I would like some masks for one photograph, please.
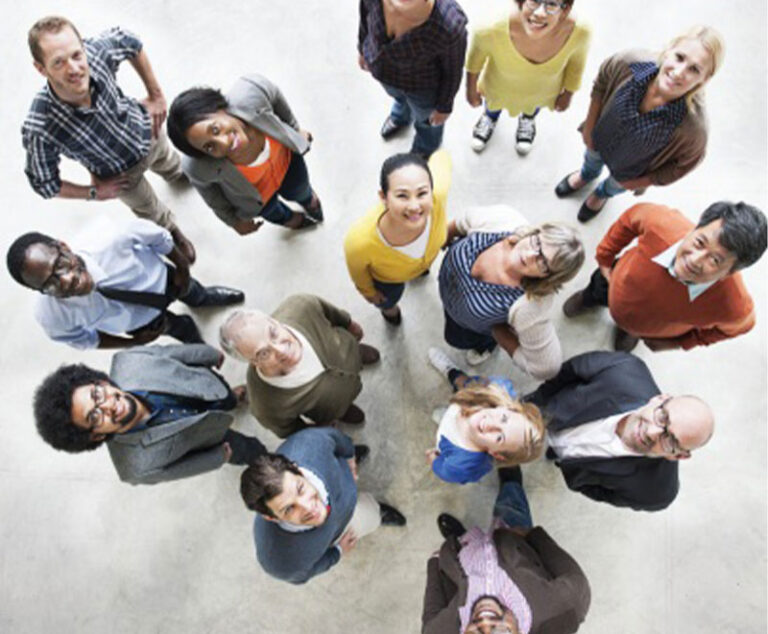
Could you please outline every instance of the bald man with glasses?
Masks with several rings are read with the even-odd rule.
[[[643,361],[627,353],[602,351],[583,354],[566,361],[557,375],[523,399],[538,405],[548,420],[548,457],[553,458],[562,472],[568,487],[595,500],[636,510],[654,511],[666,508],[675,498],[679,489],[678,461],[690,458],[692,452],[708,442],[714,430],[714,416],[709,406],[696,396],[672,396],[661,392]]]

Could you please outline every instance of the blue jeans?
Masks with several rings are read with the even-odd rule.
[[[493,510],[493,517],[501,519],[508,527],[521,527],[529,529],[533,527],[533,523],[526,495],[522,485],[514,481],[508,481],[503,483],[500,491],[496,499]]]
[[[587,181],[591,181],[598,178],[605,164],[600,155],[597,151],[586,148],[584,155],[584,161],[580,172],[582,180]],[[609,198],[626,191],[613,176],[610,175],[602,181],[594,191],[597,196],[601,198]]]
[[[405,285],[404,283],[387,283],[375,280],[373,282],[376,289],[386,296],[386,300],[382,303],[376,305],[376,307],[380,309],[386,309],[393,308],[398,302],[404,293]]]
[[[306,164],[302,156],[296,152],[292,152],[291,160],[285,176],[278,190],[263,206],[259,216],[272,223],[280,225],[284,225],[292,218],[293,212],[287,205],[280,200],[278,196],[288,200],[296,202],[305,207],[312,201],[312,191],[309,180]]]
[[[486,102],[484,102],[485,113],[492,121],[497,122],[501,114],[501,110],[494,111],[490,110]],[[538,106],[532,115],[528,115],[524,113],[524,115],[532,118],[536,116],[540,110]]]
[[[470,330],[462,326],[453,320],[444,309],[445,324],[444,331],[445,341],[453,347],[466,350],[473,349],[479,352],[492,351],[497,347],[497,342],[492,336]]]
[[[417,152],[425,155],[429,155],[439,148],[442,142],[444,125],[432,126],[429,122],[429,116],[435,108],[435,95],[430,92],[421,92],[411,93],[382,83],[384,89],[394,100],[389,117],[398,125],[406,125],[413,121],[416,133],[410,152]]]

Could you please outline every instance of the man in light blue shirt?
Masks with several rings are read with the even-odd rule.
[[[224,287],[204,287],[189,275],[190,262],[175,244],[169,231],[146,220],[137,219],[121,225],[110,233],[99,233],[102,243],[74,251],[64,242],[39,233],[28,233],[18,238],[8,251],[7,264],[11,274],[20,284],[42,292],[35,310],[36,318],[51,339],[79,348],[122,348],[150,342],[163,333],[186,343],[201,343],[202,339],[195,323],[190,316],[179,316],[166,309],[177,298],[191,307],[230,305],[244,301],[243,292]]]

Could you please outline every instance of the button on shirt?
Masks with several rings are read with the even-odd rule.
[[[627,448],[616,433],[616,429],[620,420],[630,412],[622,413],[559,431],[547,430],[548,444],[560,458],[565,459],[572,458],[634,456],[644,455]]]
[[[471,276],[471,270],[477,258],[483,251],[509,236],[511,233],[487,233],[477,232],[469,235],[451,246],[442,263],[439,276],[439,284],[440,296],[445,310],[453,320],[463,327],[478,333],[490,335],[492,326],[507,322],[509,309],[524,293],[523,288],[485,282]]]
[[[602,113],[592,133],[595,148],[610,170],[613,177],[620,181],[638,177],[646,174],[653,159],[670,141],[675,130],[682,122],[687,112],[685,100],[680,98],[645,113],[638,111],[650,84],[658,74],[659,68],[654,62],[637,62],[629,65],[632,75],[617,91],[613,100]]]
[[[75,250],[76,255],[81,257],[97,285],[162,294],[166,291],[168,270],[163,257],[173,249],[173,239],[168,231],[146,220],[136,219],[123,224],[111,235],[107,233],[102,245]],[[42,295],[38,299],[35,317],[51,339],[82,349],[98,347],[99,331],[115,335],[119,335],[146,325],[160,314],[159,309],[108,299],[95,290],[87,295],[62,298]]]
[[[136,99],[125,97],[116,82],[115,74],[122,60],[133,58],[142,50],[142,43],[133,34],[116,27],[93,39],[84,39],[83,43],[90,70],[91,107],[74,107],[60,100],[48,84],[36,95],[22,128],[22,140],[27,153],[25,172],[33,189],[44,198],[56,197],[61,188],[59,165],[61,154],[81,163],[92,173],[101,178],[106,178],[120,173],[135,165],[149,153],[151,142],[151,121],[148,113]]]
[[[675,258],[678,250],[683,240],[680,240],[669,248],[652,259],[652,261],[665,268],[672,278],[678,279],[674,271]],[[680,283],[685,285],[688,291],[688,296],[691,303],[700,295],[713,285],[715,281],[704,283],[689,283],[678,280]]]

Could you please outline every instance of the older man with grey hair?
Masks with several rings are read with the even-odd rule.
[[[231,356],[248,363],[247,386],[251,412],[260,423],[282,439],[310,425],[327,425],[337,421],[349,424],[361,424],[365,418],[363,411],[353,403],[362,388],[360,373],[362,366],[374,363],[380,359],[379,351],[361,342],[363,331],[360,325],[352,319],[349,313],[316,296],[306,294],[290,296],[270,315],[257,310],[238,310],[231,313],[220,328],[220,346]]]

